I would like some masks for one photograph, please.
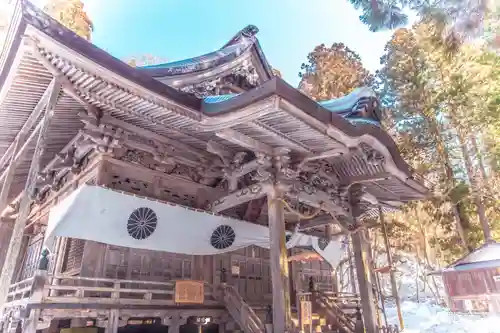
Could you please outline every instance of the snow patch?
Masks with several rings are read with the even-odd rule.
[[[492,315],[459,314],[451,312],[445,307],[438,305],[436,296],[446,297],[441,277],[435,277],[435,281],[427,274],[435,269],[416,259],[413,255],[405,253],[398,253],[394,257],[399,293],[402,304],[402,309],[405,326],[404,333],[495,333],[500,332],[500,316]],[[393,302],[389,301],[386,305],[387,314],[389,324],[398,325],[397,312]],[[382,276],[381,284],[385,295],[390,295],[391,291],[389,275]],[[385,254],[377,257],[377,266],[379,267],[387,264]]]
[[[411,301],[404,301],[402,304],[402,309],[405,326],[404,333],[496,333],[500,331],[500,316],[488,315],[490,316],[459,314],[453,313],[448,310],[429,301],[422,303],[418,303]],[[395,307],[391,306],[387,308],[388,320],[390,324],[398,324],[397,312]]]

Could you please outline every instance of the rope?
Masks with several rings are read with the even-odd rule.
[[[288,211],[298,216],[302,219],[306,219],[305,220],[314,218],[314,217],[318,216],[321,211],[323,207],[323,204],[321,203],[319,208],[313,214],[309,215],[305,215],[299,212],[291,207],[288,202],[282,198],[275,198],[271,200],[271,204],[273,204],[276,202],[281,202],[285,207]]]
[[[319,215],[321,211],[323,208],[323,203],[320,203],[320,206],[313,214],[309,215],[305,215],[292,208],[288,202],[282,198],[275,198],[271,200],[271,205],[275,203],[276,202],[281,202],[285,207],[288,211],[298,216],[302,219],[306,220],[314,218]],[[350,235],[366,229],[368,227],[365,225],[356,225],[352,230],[348,229],[344,230],[346,235]]]

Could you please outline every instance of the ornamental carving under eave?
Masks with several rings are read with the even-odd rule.
[[[123,156],[119,158],[120,160],[131,163],[136,164],[150,168],[149,167],[149,166],[146,162],[147,157],[147,153],[141,151],[128,149]]]
[[[245,62],[231,70],[231,72],[222,77],[218,77],[182,87],[179,90],[184,92],[193,94],[199,98],[204,98],[210,96],[220,95],[232,93],[230,86],[234,86],[246,91],[257,87],[260,83],[260,79],[255,68],[250,63],[245,61]]]
[[[204,81],[193,85],[189,85],[181,88],[179,90],[183,92],[194,94],[196,97],[200,98],[204,98],[212,95],[216,95],[217,94],[216,89],[220,81],[219,77],[218,79]]]
[[[363,144],[360,144],[358,149],[361,154],[362,158],[369,164],[375,166],[380,166],[384,164],[385,162],[385,158],[383,154],[374,149],[370,146],[366,144],[362,143]]]
[[[100,153],[112,154],[115,149],[122,147],[126,139],[126,134],[123,129],[108,125],[105,125],[101,127],[90,126],[86,126],[81,132],[84,139],[82,144],[92,144],[95,150]]]
[[[251,174],[251,179],[258,182],[265,182],[269,181],[274,180],[274,175],[270,172],[268,171],[264,168],[258,168],[255,172]]]
[[[385,157],[381,154],[374,150],[371,151],[366,153],[365,158],[365,159],[367,162],[368,163],[375,166],[379,166],[384,164],[385,162]]]
[[[248,194],[257,194],[261,192],[262,192],[263,188],[261,184],[253,184],[255,185],[250,185],[250,186],[239,191],[236,195],[238,197],[244,196]]]
[[[180,164],[176,164],[170,172],[165,172],[168,174],[173,174],[190,180],[194,182],[199,183],[202,179],[202,177],[196,168],[195,168]]]
[[[208,210],[212,210],[215,207],[224,203],[225,202],[225,198],[221,198],[219,199],[218,199],[211,203],[207,205],[206,209]]]

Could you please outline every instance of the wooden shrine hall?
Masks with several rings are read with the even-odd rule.
[[[368,333],[383,332],[376,320],[372,284],[366,259],[370,244],[366,241],[367,219],[395,209],[405,202],[425,198],[427,190],[402,159],[393,140],[380,128],[381,112],[374,91],[362,87],[341,98],[317,103],[275,75],[258,42],[256,26],[245,27],[217,51],[178,62],[133,68],[71,32],[29,2],[24,0],[16,2],[0,56],[0,268],[0,299],[2,332],[57,332],[70,329],[128,333],[139,331],[276,333],[306,331],[357,333],[360,321]],[[337,289],[335,267],[345,256],[346,238],[354,253],[357,292],[341,301],[342,291]]]

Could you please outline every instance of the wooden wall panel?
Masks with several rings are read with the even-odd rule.
[[[146,281],[164,281],[176,279],[191,279],[192,267],[192,256],[164,252],[134,249],[122,247],[107,245],[105,249],[104,262],[102,273],[102,277],[117,279],[134,279]]]
[[[14,221],[13,219],[9,220],[5,219],[6,220],[0,220],[0,271],[1,271],[9,245],[14,225]]]
[[[21,281],[28,278],[33,276],[38,266],[39,261],[42,248],[43,240],[43,234],[39,234],[34,236],[29,240],[28,245],[24,254],[22,261],[19,278],[16,280]]]
[[[65,250],[64,259],[62,266],[62,273],[73,273],[80,272],[82,265],[85,246],[86,241],[84,240],[73,238],[67,238]]]
[[[233,285],[245,299],[252,303],[255,302],[260,302],[272,293],[270,274],[268,250],[253,246],[247,248],[224,254],[218,255],[214,257],[215,263],[215,269],[216,281],[220,281],[220,277],[222,268],[226,270],[227,283]]]

